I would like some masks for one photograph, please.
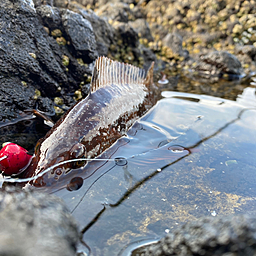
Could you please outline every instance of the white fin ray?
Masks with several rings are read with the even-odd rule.
[[[112,84],[122,87],[128,86],[131,84],[144,84],[145,80],[145,71],[139,68],[132,65],[118,62],[110,59],[106,57],[99,57],[95,63],[91,84],[91,93],[95,92],[98,88],[103,88]]]

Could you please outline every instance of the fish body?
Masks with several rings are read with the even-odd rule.
[[[147,111],[150,105],[149,88],[153,83],[153,62],[146,76],[144,71],[131,65],[117,62],[104,57],[99,57],[96,61],[93,72],[90,94],[84,99],[80,101],[63,116],[37,144],[35,149],[35,153],[30,165],[23,174],[23,177],[31,177],[36,175],[57,163],[70,159],[89,158],[94,158],[100,155],[125,133],[133,123]],[[64,173],[82,166],[80,161],[73,164],[66,164],[60,167],[55,168],[52,172],[44,174],[50,179],[57,179]],[[38,180],[35,185],[42,186],[47,185],[46,178]]]

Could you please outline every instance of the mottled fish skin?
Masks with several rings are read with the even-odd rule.
[[[66,160],[85,157],[90,159],[98,156],[108,148],[130,128],[132,124],[148,110],[154,103],[150,96],[149,89],[153,84],[153,62],[146,76],[144,71],[131,65],[117,62],[104,57],[99,57],[96,61],[93,73],[91,85],[91,92],[87,97],[79,102],[64,115],[41,140],[37,143],[33,159],[27,170],[23,173],[23,177],[32,177],[38,174],[47,168]],[[55,168],[54,171],[47,173],[41,178],[34,182],[34,186],[44,186],[50,184],[54,180],[59,179],[61,175],[71,169],[80,168],[81,161],[74,164],[66,164],[61,167]]]

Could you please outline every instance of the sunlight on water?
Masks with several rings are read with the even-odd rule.
[[[116,159],[115,162],[107,161],[100,162],[92,161],[81,171],[70,176],[71,182],[76,175],[84,179],[76,178],[80,183],[75,185],[76,190],[66,189],[67,185],[63,183],[63,189],[50,188],[50,191],[64,199],[78,221],[83,235],[83,239],[91,249],[93,255],[116,255],[130,244],[140,244],[144,241],[154,240],[162,236],[184,222],[203,216],[214,216],[247,212],[256,212],[256,178],[255,174],[256,168],[255,152],[256,138],[256,111],[255,88],[248,88],[234,101],[227,100],[208,96],[166,91],[162,93],[163,99],[159,101],[156,106],[138,121],[129,131],[126,137],[122,138],[99,158],[106,158]],[[88,251],[81,245],[80,251]]]
[[[121,251],[123,255],[129,255],[131,250],[145,243],[155,241],[185,222],[204,216],[214,217],[220,215],[247,213],[256,214],[256,157],[256,99],[254,87],[247,87],[238,95],[236,101],[203,95],[170,91],[162,91],[162,99],[158,101],[155,107],[133,125],[126,135],[120,139],[97,159],[79,159],[86,160],[86,165],[81,168],[75,169],[65,174],[65,178],[50,187],[41,189],[61,197],[66,203],[76,219],[83,236],[83,240],[89,247],[92,255],[118,255]],[[80,244],[79,250],[88,254],[88,248]],[[55,167],[47,169],[47,173]]]

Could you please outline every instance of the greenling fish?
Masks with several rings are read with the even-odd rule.
[[[50,167],[61,162],[72,159],[86,158],[91,159],[99,156],[127,131],[135,121],[145,113],[154,103],[150,88],[153,84],[153,69],[154,63],[152,63],[147,73],[137,67],[127,64],[111,60],[105,57],[99,57],[96,61],[93,72],[91,84],[91,90],[88,96],[84,99],[80,101],[65,114],[37,144],[35,148],[35,152],[30,165],[22,174],[23,177],[33,177]],[[46,173],[44,179],[36,180],[38,186],[42,186],[47,185],[47,180],[51,181],[72,170],[81,167],[81,162],[78,161],[74,164],[63,164],[63,166],[56,167],[51,173]]]

